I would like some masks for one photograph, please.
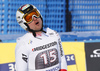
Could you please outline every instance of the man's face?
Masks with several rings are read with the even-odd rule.
[[[27,25],[31,28],[29,29],[36,30],[41,30],[42,26],[42,22],[41,18],[37,18],[33,17],[33,21]]]

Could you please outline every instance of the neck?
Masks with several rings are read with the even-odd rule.
[[[36,33],[36,37],[37,36],[42,34],[42,31],[38,31],[40,32],[34,32]],[[30,33],[32,33],[31,31]]]
[[[41,31],[37,32],[34,32],[37,34],[35,35],[40,34],[43,32]]]

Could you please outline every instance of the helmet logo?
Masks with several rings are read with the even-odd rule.
[[[24,10],[30,6],[31,5],[27,4],[22,7],[21,6],[21,10]]]
[[[28,12],[30,9],[27,9]]]

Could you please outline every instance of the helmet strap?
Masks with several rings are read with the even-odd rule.
[[[36,34],[34,30],[30,29],[27,23],[23,23],[27,26],[27,31],[33,32],[32,33],[35,38],[36,36]]]
[[[27,26],[27,29],[29,31],[32,32],[33,36],[36,37],[36,32],[42,31],[43,32],[46,33],[46,31],[43,30],[43,27],[40,30],[34,30],[29,28],[30,28],[27,23],[24,23]],[[43,25],[42,26],[43,26]]]

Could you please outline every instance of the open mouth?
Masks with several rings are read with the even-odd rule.
[[[36,22],[36,25],[40,24],[38,23],[40,22]]]

